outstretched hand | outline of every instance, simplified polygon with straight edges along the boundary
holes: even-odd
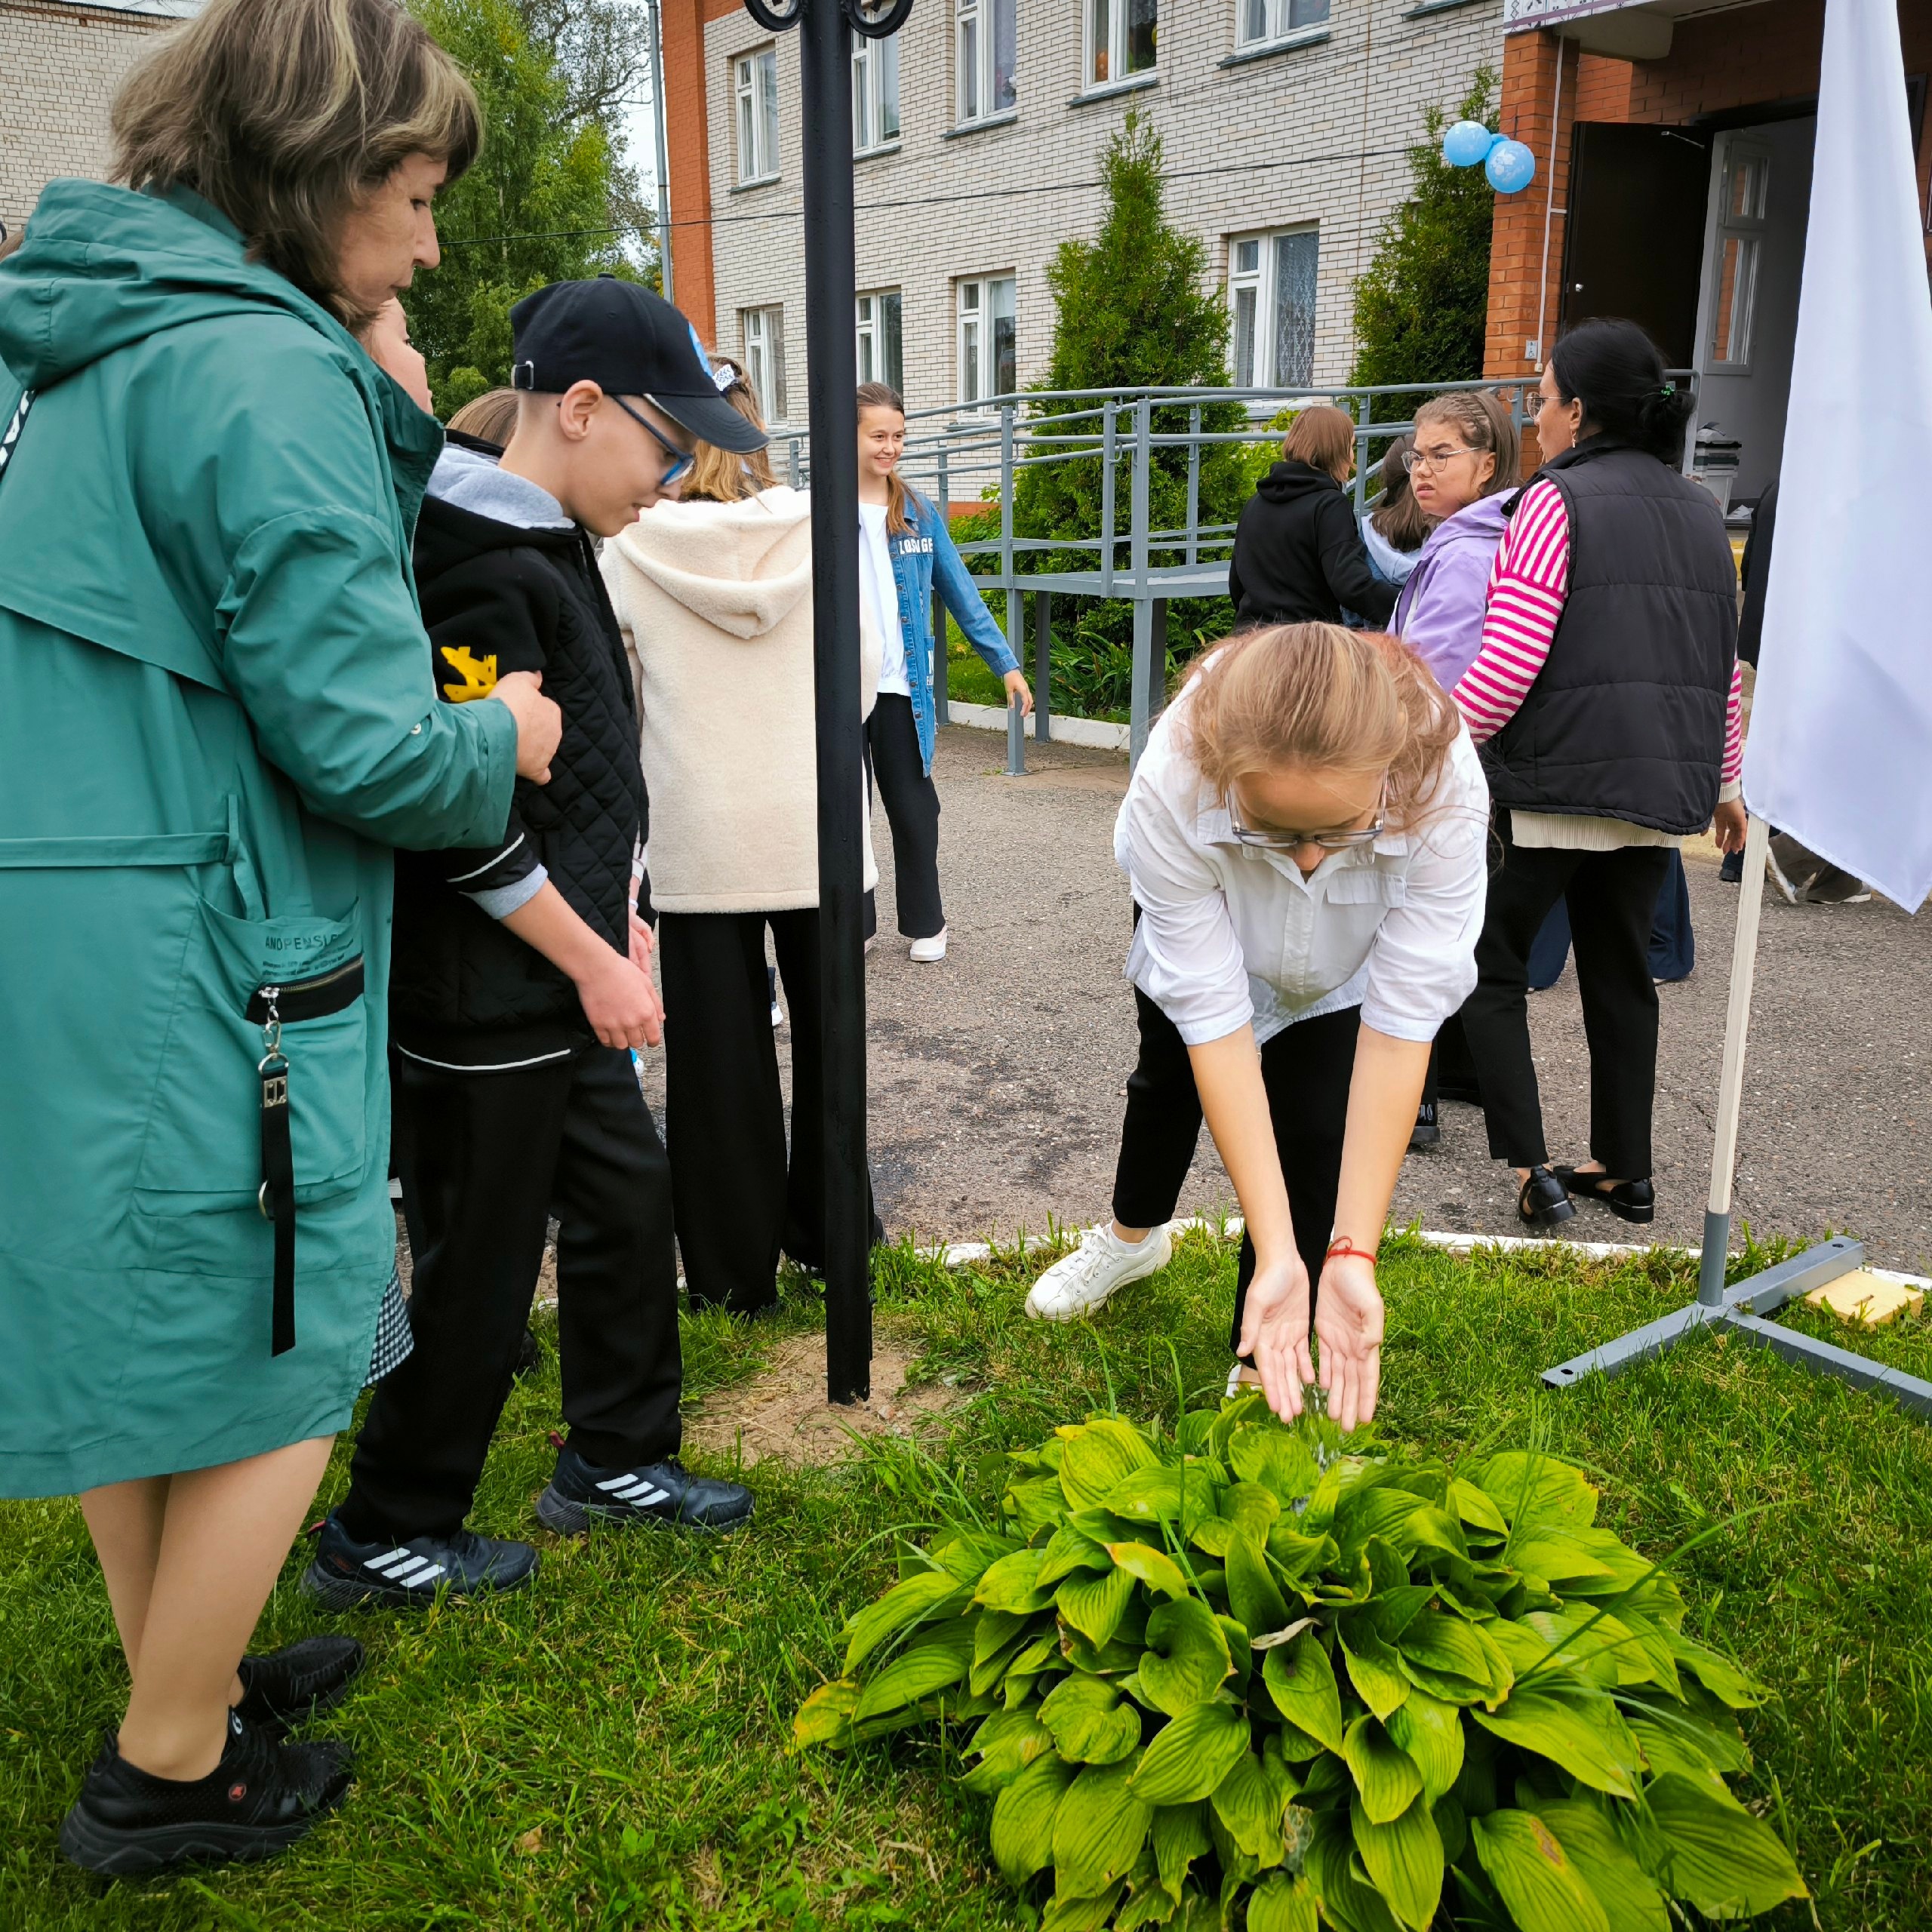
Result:
[[[1342,1254],[1327,1259],[1321,1277],[1313,1327],[1319,1351],[1319,1383],[1327,1395],[1327,1414],[1345,1434],[1372,1419],[1377,1404],[1380,1375],[1380,1352],[1384,1334],[1384,1303],[1377,1286],[1373,1263],[1358,1255]]]
[[[1285,1254],[1258,1267],[1248,1289],[1237,1352],[1253,1358],[1270,1408],[1284,1421],[1292,1421],[1303,1411],[1306,1388],[1315,1380],[1309,1345],[1309,1286],[1306,1268],[1298,1253],[1291,1246]]]

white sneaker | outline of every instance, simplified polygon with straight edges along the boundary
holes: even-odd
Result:
[[[1110,1225],[1103,1223],[1084,1232],[1080,1247],[1049,1267],[1037,1279],[1025,1303],[1026,1313],[1035,1318],[1058,1321],[1072,1321],[1100,1307],[1122,1285],[1160,1271],[1171,1259],[1172,1246],[1167,1225],[1152,1229],[1139,1244],[1128,1244],[1114,1235]]]
[[[943,927],[937,934],[912,941],[909,949],[909,959],[917,963],[939,963],[945,959],[947,946],[947,929]]]

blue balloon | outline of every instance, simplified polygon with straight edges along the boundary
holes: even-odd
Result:
[[[1500,193],[1515,193],[1526,187],[1535,177],[1536,162],[1531,149],[1522,143],[1507,139],[1499,140],[1489,152],[1484,165],[1486,175],[1492,186]]]
[[[1444,160],[1451,165],[1459,167],[1474,166],[1483,162],[1500,136],[1479,122],[1466,120],[1457,123],[1449,128],[1444,138],[1442,150]]]

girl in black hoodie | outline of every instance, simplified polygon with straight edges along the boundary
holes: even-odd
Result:
[[[1356,515],[1344,486],[1353,472],[1355,426],[1347,413],[1332,405],[1317,405],[1297,415],[1283,445],[1283,459],[1273,466],[1240,515],[1229,567],[1229,593],[1241,626],[1309,621],[1339,623],[1344,605],[1377,629],[1386,625],[1393,612],[1400,586],[1377,578],[1371,568]]]

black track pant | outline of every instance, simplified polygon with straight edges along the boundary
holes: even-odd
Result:
[[[1567,900],[1591,1069],[1591,1153],[1617,1179],[1649,1178],[1652,1173],[1651,1132],[1660,1011],[1648,956],[1653,918],[1672,854],[1667,847],[1634,846],[1604,854],[1517,846],[1512,841],[1506,811],[1497,815],[1503,848],[1502,866],[1489,879],[1485,923],[1475,951],[1479,982],[1461,1011],[1463,1026],[1480,1080],[1492,1157],[1521,1168],[1549,1161],[1527,1015],[1529,954],[1546,916],[1559,900]]]
[[[806,1268],[820,1271],[825,1263],[825,1188],[820,1033],[821,982],[818,911],[807,909],[710,914],[661,913],[659,931],[666,1011],[667,1127],[678,1241],[692,1306],[721,1305],[737,1313],[755,1313],[776,1304],[775,1276],[781,1251]],[[789,1157],[764,946],[769,925],[792,1023],[792,1121]]]
[[[352,1459],[350,1491],[340,1512],[349,1533],[361,1540],[451,1533],[466,1517],[517,1360],[552,1212],[557,1217],[563,1412],[572,1447],[597,1466],[632,1466],[674,1454],[680,1442],[681,1365],[669,1165],[626,1052],[600,1046],[529,1069],[491,1073],[453,1072],[392,1056],[405,1208],[414,1260],[413,1354],[378,1385]]]
[[[940,804],[934,781],[924,768],[910,697],[896,694],[881,694],[866,727],[870,772],[884,805],[891,832],[899,931],[908,940],[933,937],[945,927],[937,867]]]
[[[1353,1007],[1290,1026],[1261,1048],[1262,1072],[1299,1251],[1315,1289],[1333,1231],[1348,1103],[1360,1020],[1360,1008]],[[1203,1116],[1186,1045],[1172,1022],[1151,999],[1136,989],[1140,1046],[1139,1061],[1130,1079],[1112,1204],[1113,1217],[1123,1227],[1151,1227],[1172,1219],[1194,1153]],[[1257,1266],[1254,1245],[1243,1235],[1230,1346],[1238,1349],[1247,1290]]]

